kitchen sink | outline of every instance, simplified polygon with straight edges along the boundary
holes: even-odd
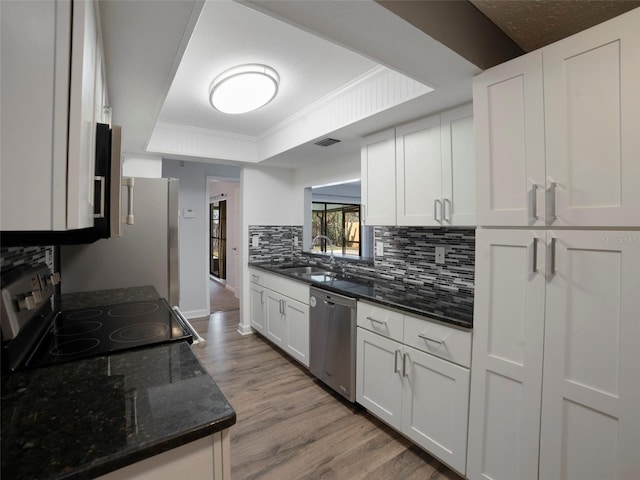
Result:
[[[311,266],[299,266],[297,267],[291,267],[280,269],[283,271],[288,273],[299,274],[315,274],[320,273],[332,276],[333,272],[327,271],[327,269],[323,267]]]

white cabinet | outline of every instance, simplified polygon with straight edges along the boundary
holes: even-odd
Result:
[[[356,398],[358,402],[379,418],[405,435],[426,450],[464,475],[466,463],[467,425],[469,402],[469,365],[471,345],[471,332],[459,330],[418,317],[406,315],[362,302],[358,302]],[[449,355],[467,364],[458,365],[446,359]]]
[[[619,227],[640,225],[640,165],[640,136],[636,133],[640,119],[640,96],[636,93],[640,80],[640,28],[640,10],[636,9],[600,25],[486,71],[474,78],[474,114],[476,133],[478,225],[503,226],[592,226]]]
[[[395,132],[393,128],[368,137],[364,141],[361,151],[361,192],[364,209],[364,222],[368,225],[395,225],[396,221],[395,166]]]
[[[230,455],[230,431],[226,429],[212,435],[186,444],[173,449],[124,467],[97,478],[97,480],[172,480],[176,478],[184,477],[186,471],[190,480],[231,480]]]
[[[254,269],[250,269],[250,322],[252,327],[299,362],[308,367],[309,361],[309,288],[306,284]]]
[[[397,127],[366,138],[362,148],[362,196],[365,207],[365,224],[372,225],[429,226],[475,225],[475,184],[473,120],[471,104],[460,107]]]
[[[93,226],[94,203],[93,194],[94,185],[95,127],[95,93],[100,41],[95,2],[58,0],[50,2],[1,2],[1,68],[3,72],[1,98],[2,125],[0,209],[1,229],[5,231],[46,230],[67,230]]]
[[[637,324],[640,307],[640,231],[504,230],[482,229],[477,232],[476,295],[469,432],[468,475],[471,479],[525,479],[636,478],[640,468],[640,458],[637,454],[640,431],[640,418],[637,414],[640,397],[638,366],[640,362],[640,329]]]

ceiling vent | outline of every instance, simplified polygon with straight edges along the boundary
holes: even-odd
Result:
[[[314,143],[314,145],[317,145],[323,147],[327,147],[336,143],[340,142],[341,141],[336,139],[330,138],[326,138],[321,140]]]

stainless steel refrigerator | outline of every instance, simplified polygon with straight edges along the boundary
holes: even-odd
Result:
[[[98,240],[93,244],[60,246],[60,269],[62,276],[62,293],[79,292],[151,285],[174,306],[179,305],[178,198],[178,179],[161,179],[135,178],[133,201],[134,205],[134,225],[123,225],[121,237]]]

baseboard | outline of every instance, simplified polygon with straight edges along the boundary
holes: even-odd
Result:
[[[236,289],[233,287],[227,284],[224,286],[230,291],[235,294]]]
[[[183,311],[181,310],[182,313],[188,320],[197,318],[208,317],[210,314],[209,310],[201,309],[199,310],[187,311]]]
[[[246,335],[253,334],[253,331],[251,327],[247,325],[244,325],[241,323],[238,324],[238,330],[236,331],[242,335]]]

